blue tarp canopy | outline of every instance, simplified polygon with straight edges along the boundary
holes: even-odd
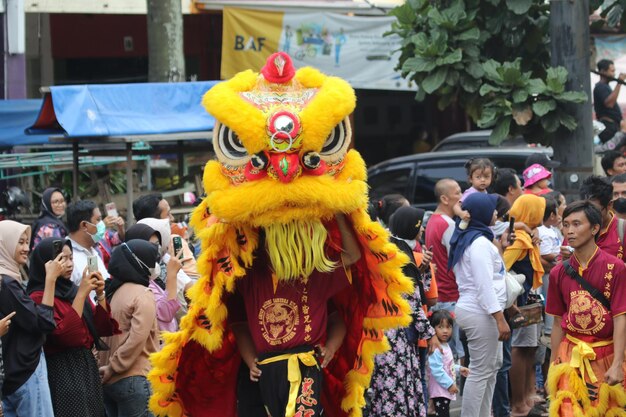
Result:
[[[179,133],[209,131],[213,129],[215,121],[202,107],[201,100],[204,93],[219,81],[203,81],[202,82],[154,83],[56,86],[50,87],[50,93],[46,93],[42,107],[35,123],[26,131],[30,134],[49,133],[51,129],[68,137],[104,137]]]
[[[42,99],[26,99],[24,100],[0,100],[0,148],[10,148],[15,146],[36,145],[48,143],[48,136],[43,134],[33,135],[26,135],[25,131],[37,117],[42,105]]]

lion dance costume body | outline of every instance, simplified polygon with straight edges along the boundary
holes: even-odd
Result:
[[[410,308],[402,294],[413,291],[413,283],[400,272],[408,258],[388,241],[388,233],[367,215],[366,165],[357,152],[349,149],[351,130],[348,117],[355,108],[355,93],[345,80],[327,76],[312,68],[295,70],[288,55],[281,52],[271,56],[259,75],[249,70],[213,87],[203,98],[203,105],[216,119],[213,142],[218,161],[210,161],[205,168],[203,181],[207,196],[194,212],[191,223],[202,242],[202,253],[197,262],[201,278],[188,292],[191,303],[178,332],[164,334],[164,348],[152,357],[153,369],[148,376],[154,391],[149,406],[157,416],[235,416],[237,373],[241,360],[233,335],[228,325],[228,299],[235,291],[239,280],[254,279],[248,272],[264,259],[273,268],[274,290],[279,281],[309,276],[314,270],[331,271],[333,266],[324,254],[340,240],[334,214],[344,213],[360,247],[361,258],[345,272],[351,284],[331,298],[346,325],[347,333],[332,362],[324,369],[321,399],[326,416],[361,416],[365,390],[369,384],[374,365],[374,356],[389,349],[383,331],[410,324]],[[257,256],[262,249],[267,256]]]

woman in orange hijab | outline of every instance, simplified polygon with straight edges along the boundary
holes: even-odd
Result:
[[[535,383],[534,364],[535,352],[538,345],[537,323],[528,326],[514,329],[512,335],[512,365],[509,373],[517,376],[511,379],[511,416],[526,416],[535,404]],[[512,245],[505,249],[503,256],[506,268],[525,275],[526,279],[524,286],[525,292],[517,299],[518,306],[526,305],[530,288],[540,288],[542,284],[542,277],[544,273],[538,245],[533,244],[532,236],[522,228],[516,232],[516,240]],[[517,222],[522,222],[532,231],[542,224],[546,203],[546,199],[530,194],[519,196],[508,213]]]

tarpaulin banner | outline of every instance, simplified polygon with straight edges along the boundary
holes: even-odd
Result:
[[[395,18],[386,16],[376,17],[357,17],[333,13],[317,12],[296,13],[288,12],[272,12],[231,8],[223,8],[223,30],[221,76],[225,80],[239,72],[248,69],[259,70],[265,63],[268,56],[277,51],[285,51],[291,55],[296,67],[312,66],[327,74],[337,76],[347,80],[355,88],[399,90],[409,90],[408,84],[394,69],[397,64],[401,40],[397,35],[383,36],[385,32],[389,31]]]

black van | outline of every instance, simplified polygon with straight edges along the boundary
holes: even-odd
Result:
[[[442,151],[417,154],[392,159],[376,164],[368,169],[368,179],[371,199],[379,199],[386,194],[397,193],[405,195],[413,206],[429,210],[435,210],[437,203],[434,196],[434,187],[437,181],[443,178],[453,178],[459,183],[464,191],[468,187],[467,176],[464,166],[469,159],[477,157],[487,157],[498,167],[505,167],[515,169],[521,177],[527,157],[535,153],[540,152],[552,157],[552,149],[544,147],[516,147],[494,148],[467,148],[462,150]]]

